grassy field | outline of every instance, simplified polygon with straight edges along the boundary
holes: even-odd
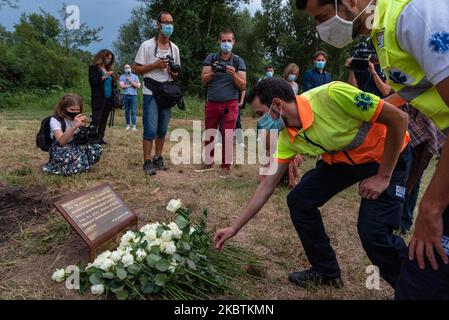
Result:
[[[252,165],[243,165],[233,168],[232,175],[229,179],[218,179],[218,171],[205,174],[195,173],[190,165],[171,166],[170,170],[153,177],[145,176],[142,171],[141,130],[137,133],[125,132],[123,114],[117,115],[115,127],[107,130],[106,139],[110,144],[106,146],[101,160],[90,172],[71,177],[60,177],[41,174],[41,166],[47,161],[48,155],[36,149],[34,139],[41,119],[51,113],[51,106],[54,102],[50,99],[40,103],[49,107],[36,108],[37,102],[25,105],[18,112],[8,109],[0,110],[0,206],[4,205],[0,217],[0,299],[93,299],[88,295],[82,297],[52,282],[51,275],[56,268],[87,261],[87,250],[81,241],[50,204],[65,195],[92,187],[102,183],[110,183],[139,217],[139,224],[158,221],[169,221],[173,218],[164,208],[171,198],[178,198],[198,212],[203,208],[209,208],[209,228],[213,230],[225,226],[238,215],[239,211],[257,186],[258,168]],[[287,188],[280,187],[260,213],[234,240],[238,243],[260,255],[264,266],[263,279],[253,284],[252,295],[262,299],[392,299],[393,292],[386,283],[382,282],[380,291],[366,289],[366,267],[371,265],[362,248],[357,234],[356,225],[359,199],[354,187],[335,197],[322,210],[325,224],[343,271],[343,276],[346,286],[342,289],[300,289],[287,282],[288,273],[310,267],[291,223],[286,202]],[[202,105],[194,100],[188,100],[189,111],[185,113],[175,112],[170,128],[189,128],[193,119],[202,119]],[[250,117],[244,117],[244,128],[255,127],[255,120]],[[302,173],[313,167],[314,160],[310,159],[302,166]],[[173,144],[169,142],[166,149],[167,154]]]

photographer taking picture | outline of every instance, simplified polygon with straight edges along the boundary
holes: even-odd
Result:
[[[218,43],[220,47],[220,53],[212,53],[208,55],[204,61],[201,78],[202,82],[207,88],[207,93],[205,109],[205,129],[217,129],[221,122],[222,146],[222,161],[221,168],[223,177],[229,176],[230,167],[232,160],[232,151],[233,145],[227,145],[227,141],[232,141],[239,110],[239,91],[245,91],[246,87],[246,66],[244,60],[232,52],[235,45],[235,37],[233,31],[229,29],[224,29],[219,35]],[[204,164],[201,169],[205,171],[213,169],[214,153],[213,147],[211,152],[206,152]],[[205,143],[206,148],[214,141],[214,137],[210,137]]]
[[[101,140],[97,132],[96,127],[86,127],[87,123],[87,118],[83,113],[83,103],[81,98],[78,94],[70,93],[64,95],[58,103],[49,124],[50,128],[50,137],[52,142],[49,151],[50,157],[50,161],[43,166],[44,173],[67,176],[89,170],[100,158],[102,152],[102,148],[99,143]]]
[[[158,35],[144,42],[140,47],[135,59],[135,63],[132,66],[132,73],[143,75],[144,79],[143,98],[143,123],[144,131],[143,136],[144,172],[149,175],[155,175],[157,170],[165,171],[168,169],[165,164],[162,155],[171,115],[171,107],[174,105],[167,106],[161,104],[161,84],[174,84],[174,79],[179,75],[181,65],[179,48],[170,39],[174,31],[174,21],[172,15],[167,12],[161,12],[157,19]],[[153,144],[155,140],[155,154],[152,159]]]
[[[351,56],[346,62],[345,66],[349,71],[349,77],[347,82],[365,92],[368,92],[382,98],[389,96],[392,90],[391,86],[387,82],[387,78],[380,66],[376,51],[370,39],[355,46],[354,45]]]

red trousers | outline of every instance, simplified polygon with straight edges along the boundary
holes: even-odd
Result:
[[[233,143],[228,144],[227,142],[233,141],[233,137],[235,129],[239,106],[238,99],[225,102],[217,102],[207,101],[205,107],[205,126],[206,130],[211,129],[218,129],[220,122],[222,130],[221,132],[222,138],[222,161],[221,168],[225,168],[229,169],[233,159]],[[215,137],[211,136],[206,138],[205,145],[206,149],[205,160],[205,164],[213,164],[214,158],[214,147],[207,153],[207,147],[214,141]]]

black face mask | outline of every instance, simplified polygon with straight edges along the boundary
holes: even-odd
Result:
[[[70,118],[73,119],[78,115],[81,113],[79,112],[73,112],[65,111],[65,115]]]

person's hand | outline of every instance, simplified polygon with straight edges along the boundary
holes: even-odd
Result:
[[[167,68],[169,64],[169,60],[167,59],[159,59],[154,63],[154,67],[157,69],[163,69]]]
[[[369,62],[369,64],[368,69],[371,74],[372,74],[376,73],[375,66],[372,62]]]
[[[179,74],[179,72],[175,73],[173,72],[169,69],[168,71],[170,75],[172,78],[176,78]]]
[[[81,114],[78,114],[74,119],[74,127],[79,128],[84,126],[86,122],[87,118],[87,117]]]
[[[234,66],[230,65],[227,65],[226,67],[226,71],[229,75],[234,76],[236,74],[236,70]]]
[[[106,74],[106,78],[108,78],[115,73],[112,71],[108,71]]]
[[[345,65],[345,67],[349,69],[353,60],[353,58],[351,57],[347,59]]]
[[[217,231],[214,236],[214,243],[215,249],[220,250],[222,250],[226,241],[231,238],[235,236],[237,232],[232,227],[228,227]]]
[[[421,269],[425,269],[426,265],[425,260],[425,256],[428,259],[433,269],[438,270],[438,264],[435,257],[435,250],[440,256],[445,264],[449,264],[449,258],[444,249],[441,241],[443,233],[443,216],[442,212],[435,211],[435,205],[429,202],[424,198],[420,206],[418,215],[415,226],[415,230],[409,246],[409,259],[412,260],[417,259],[418,264]]]
[[[131,77],[129,76],[127,76],[126,79],[128,82],[131,82]]]
[[[387,189],[390,183],[390,179],[380,175],[376,175],[362,181],[359,186],[359,193],[362,198],[369,200],[374,200],[378,199],[381,194]]]

